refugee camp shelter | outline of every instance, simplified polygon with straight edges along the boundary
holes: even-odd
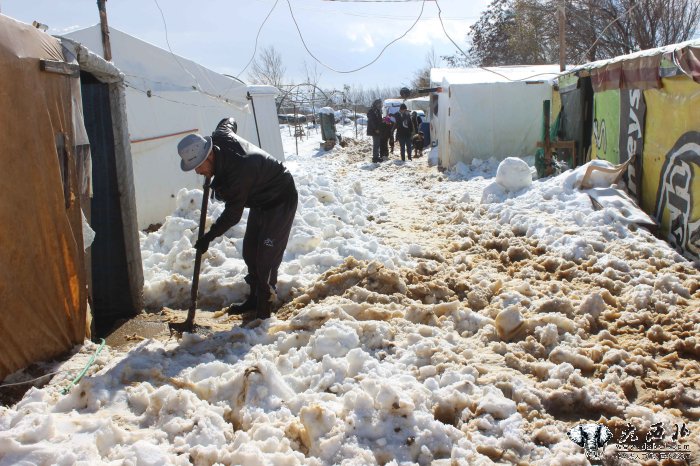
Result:
[[[430,116],[430,96],[420,96],[422,97],[411,98],[406,100],[405,102],[409,111],[415,111],[422,110],[426,116],[426,120],[429,120]]]
[[[412,112],[416,111],[421,115],[422,123],[420,129],[418,130],[424,132],[424,144],[428,147],[431,141],[430,126],[430,121],[431,115],[430,110],[430,96],[419,96],[421,97],[411,98],[406,100],[407,109]]]
[[[562,129],[565,138],[583,137],[583,143],[590,145],[591,159],[604,159],[616,164],[629,162],[626,184],[644,211],[656,218],[661,226],[662,234],[690,260],[700,260],[700,39],[594,62],[573,68],[558,80],[561,97]],[[592,110],[588,119],[586,115],[588,105]]]
[[[136,192],[138,223],[141,229],[160,223],[174,211],[177,192],[182,188],[201,189],[204,179],[193,172],[184,173],[180,169],[176,143],[188,133],[211,134],[221,119],[231,117],[236,118],[239,135],[262,148],[281,161],[284,157],[275,104],[278,90],[271,86],[249,86],[237,79],[219,74],[190,60],[176,55],[116,29],[110,26],[110,39],[113,63],[124,73],[127,107]],[[72,32],[66,36],[99,53],[103,50],[100,24],[88,28]]]
[[[0,14],[0,111],[3,123],[0,127],[0,157],[3,197],[0,203],[0,301],[3,307],[0,317],[0,378],[34,362],[59,356],[89,336],[88,296],[92,296],[95,321],[100,323],[131,314],[141,308],[143,280],[131,176],[123,176],[131,170],[123,87],[120,74],[112,65],[84,49],[50,36],[34,27]],[[88,250],[83,238],[94,230],[95,240]]]
[[[447,169],[460,162],[468,164],[475,158],[491,158],[502,159],[512,156],[534,155],[537,143],[541,139],[543,102],[551,98],[553,78],[559,73],[559,67],[552,65],[535,66],[517,66],[485,68],[435,68],[431,70],[431,87],[440,87],[441,91],[433,94],[431,101],[431,139],[438,142],[438,165]]]

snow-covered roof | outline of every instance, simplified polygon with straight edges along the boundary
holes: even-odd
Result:
[[[406,102],[416,102],[414,103],[426,102],[426,103],[430,101],[430,97],[426,96],[420,96],[422,97],[410,98],[412,99],[407,99]]]
[[[451,85],[458,84],[477,84],[535,80],[536,81],[550,81],[560,74],[559,65],[521,65],[517,66],[487,67],[477,68],[432,68],[430,75],[431,83],[439,85],[446,81]]]
[[[257,95],[272,95],[276,96],[280,95],[280,90],[274,86],[268,85],[247,85],[247,89],[250,94]]]
[[[599,60],[576,66],[566,70],[567,73],[583,70],[587,70],[599,68],[623,61],[631,61],[638,58],[655,56],[662,54],[671,53],[686,47],[691,47],[700,48],[700,39],[695,39],[675,44],[671,44],[655,48],[643,50],[628,54],[615,57],[608,59]]]
[[[248,86],[244,83],[216,72],[193,61],[170,52],[110,26],[110,41],[114,62],[125,75],[126,80],[131,86],[156,92],[163,91],[189,91],[196,90],[213,98],[218,98],[244,104]],[[100,24],[64,34],[69,38],[85,45],[88,49],[98,52],[103,51]]]

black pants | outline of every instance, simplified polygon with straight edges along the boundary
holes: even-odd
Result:
[[[273,208],[263,210],[254,208],[250,209],[246,230],[243,241],[243,258],[248,268],[248,274],[245,280],[251,286],[251,296],[257,296],[257,313],[269,313],[271,296],[277,281],[278,270],[283,258],[290,232],[296,212],[298,200],[299,199],[295,188],[286,200]]]
[[[408,135],[396,135],[400,145],[400,150],[401,160],[405,162],[405,155],[406,151],[410,161],[412,158],[412,143],[410,134]]]
[[[380,157],[383,158],[388,158],[389,154],[388,144],[389,142],[389,138],[387,137],[381,136],[380,139]]]

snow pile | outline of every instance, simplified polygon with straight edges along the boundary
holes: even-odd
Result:
[[[499,164],[496,174],[495,182],[501,186],[507,193],[514,192],[527,188],[532,184],[532,175],[531,170],[525,161],[519,158],[508,157]]]
[[[602,422],[616,435],[630,423],[642,437],[659,421],[669,433],[682,422],[692,432],[678,442],[697,456],[700,392],[697,388],[700,322],[700,273],[649,233],[621,221],[614,210],[593,210],[589,199],[570,182],[579,172],[566,173],[493,198],[491,204],[478,202],[497,173],[497,163],[476,161],[456,172],[441,174],[420,161],[372,163],[368,141],[325,153],[317,150],[319,138],[308,137],[299,155],[288,155],[302,198],[294,232],[300,239],[290,246],[287,268],[296,261],[299,279],[284,268],[287,282],[309,280],[274,317],[255,328],[238,327],[208,336],[186,335],[180,342],[147,340],[124,355],[105,348],[89,375],[64,398],[58,391],[65,382],[30,391],[14,408],[0,408],[0,464],[28,463],[225,464],[476,464],[589,464],[582,449],[565,435],[579,423]],[[180,193],[179,209],[156,234],[144,238],[150,270],[171,278],[187,268],[201,191]],[[237,254],[241,229],[215,244],[207,266],[210,282],[224,282],[217,274],[239,277],[242,267]],[[324,234],[328,224],[335,226],[335,234]],[[615,463],[609,446],[605,462]]]
[[[299,196],[299,206],[278,278],[277,292],[280,299],[286,299],[298,289],[309,285],[321,273],[343,262],[345,257],[353,256],[358,259],[375,259],[391,267],[410,263],[405,252],[395,251],[381,244],[380,239],[362,232],[368,223],[381,216],[386,204],[380,196],[371,196],[364,194],[362,177],[356,175],[338,182],[328,175],[328,167],[322,159],[317,163],[302,166],[292,161],[287,164],[294,176]],[[177,209],[156,232],[141,235],[142,258],[144,266],[144,296],[147,307],[187,307],[190,299],[190,282],[193,271],[195,252],[193,248],[197,235],[202,196],[202,191],[182,189],[177,196]],[[224,235],[211,243],[209,250],[203,257],[199,283],[200,297],[198,304],[205,307],[220,307],[244,299],[250,289],[243,279],[248,271],[242,259],[242,247],[248,212],[246,208],[242,220]],[[223,211],[224,203],[212,200],[208,207],[206,229]]]
[[[527,163],[521,159],[513,157],[508,157],[499,164],[496,173],[495,181],[484,188],[481,202],[485,204],[497,202],[502,202],[509,194],[516,195],[522,190],[530,187],[532,183],[532,175],[531,170]]]

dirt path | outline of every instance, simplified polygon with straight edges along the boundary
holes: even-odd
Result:
[[[370,221],[364,229],[398,251],[406,248],[416,267],[391,269],[375,262],[350,259],[325,273],[309,288],[302,291],[278,311],[278,328],[311,333],[342,310],[358,321],[384,321],[392,325],[392,341],[399,342],[408,328],[450,340],[454,346],[437,348],[425,360],[441,371],[474,369],[476,387],[494,387],[517,403],[517,408],[527,422],[522,428],[536,444],[555,444],[566,441],[565,432],[579,422],[605,422],[608,427],[621,430],[629,423],[643,431],[655,423],[685,422],[690,429],[689,443],[700,444],[700,274],[692,266],[649,254],[642,245],[608,244],[584,261],[567,260],[511,226],[502,226],[479,203],[479,192],[486,182],[456,183],[427,164],[427,156],[406,164],[396,163],[396,158],[368,171],[363,189],[384,199],[384,216]],[[162,314],[139,318],[161,324],[142,324],[155,332],[140,336],[138,329],[125,331],[113,344],[127,346],[142,337],[169,338],[164,320],[184,318],[184,312],[166,309]],[[435,417],[466,432],[479,431],[478,420],[463,419],[465,406],[450,406],[435,412]],[[341,181],[345,170],[358,170],[357,161],[365,160],[369,148],[365,141],[337,151],[348,162],[335,177]],[[202,311],[196,320],[214,330],[226,330],[239,321]],[[482,452],[496,461],[517,462],[516,452],[495,448]],[[472,417],[479,414],[476,406],[472,406]]]
[[[502,227],[479,203],[478,189],[454,192],[453,202],[437,203],[434,198],[448,180],[427,164],[426,157],[402,166],[390,161],[367,173],[367,183],[387,201],[386,216],[366,229],[397,250],[411,244],[416,268],[389,271],[376,264],[351,260],[321,276],[317,285],[283,308],[279,315],[289,319],[306,306],[333,306],[348,300],[371,305],[360,318],[389,319],[399,316],[420,324],[439,327],[451,324],[462,337],[456,351],[432,357],[478,368],[478,386],[494,385],[517,402],[529,424],[526,430],[535,438],[557,437],[577,423],[606,421],[607,426],[621,430],[629,423],[642,431],[655,422],[663,422],[669,430],[674,422],[684,422],[691,428],[690,444],[700,439],[700,274],[691,265],[648,254],[642,244],[631,246],[613,242],[587,260],[569,261],[509,226]],[[346,148],[348,161],[358,161],[370,148],[360,146]],[[506,460],[505,451],[490,451],[493,460]],[[473,321],[466,324],[454,313],[465,311]],[[396,192],[396,177],[402,177],[403,192]],[[517,398],[521,389],[534,395],[529,399]]]

